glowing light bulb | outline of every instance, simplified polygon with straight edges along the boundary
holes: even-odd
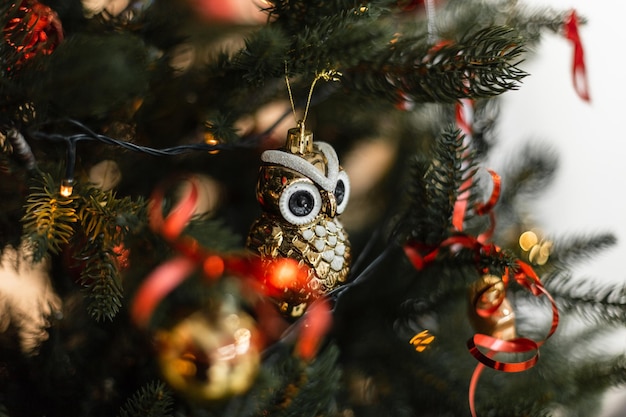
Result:
[[[204,134],[204,140],[207,145],[210,145],[215,146],[219,144],[219,141],[210,133],[208,132]],[[219,149],[216,149],[209,151],[209,154],[216,154],[220,152]]]
[[[61,182],[60,189],[60,194],[64,197],[68,197],[72,195],[73,190],[73,186],[74,180],[72,179],[65,179]]]
[[[412,337],[409,343],[415,346],[415,350],[418,352],[422,352],[435,340],[435,336],[430,334],[429,330],[425,330]]]

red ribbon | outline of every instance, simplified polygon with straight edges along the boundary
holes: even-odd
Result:
[[[188,236],[180,236],[194,214],[198,197],[198,186],[195,180],[190,178],[190,187],[167,216],[163,217],[162,206],[164,191],[158,187],[152,194],[149,206],[149,224],[152,229],[166,238],[170,244],[183,255],[169,260],[158,267],[146,278],[136,293],[131,309],[131,316],[136,324],[145,328],[149,326],[151,317],[161,301],[195,271],[201,268],[205,276],[211,279],[218,278],[227,272],[232,273],[243,279],[247,278],[247,289],[257,294],[264,293],[268,295],[279,289],[273,287],[261,288],[259,284],[269,272],[269,283],[276,279],[297,283],[307,276],[308,272],[302,268],[292,259],[287,258],[264,262],[258,257],[217,255],[204,250],[196,240]],[[295,348],[297,355],[306,360],[312,359],[316,354],[323,336],[330,328],[332,321],[332,314],[327,301],[320,299],[310,307],[300,322],[300,334]],[[266,333],[273,338],[277,338],[278,329],[284,327],[284,323],[278,323],[276,309],[267,310],[261,302],[254,306],[259,318],[259,324],[266,327]]]
[[[173,290],[179,285],[197,268],[197,264],[188,258],[182,257],[177,257],[157,267],[145,280],[135,296],[131,309],[131,316],[136,324],[142,327],[148,327],[150,319],[159,303]]]
[[[501,177],[494,171],[490,169],[487,170],[491,177],[493,182],[493,186],[491,194],[486,203],[476,205],[474,209],[477,215],[482,215],[489,214],[491,219],[489,231],[488,230],[479,236],[479,241],[485,241],[493,234],[494,224],[492,210],[500,197],[501,189]],[[463,184],[453,210],[452,223],[454,227],[457,231],[462,231],[467,209],[467,203],[469,196],[469,188],[472,182],[472,178],[470,176]]]
[[[473,100],[469,99],[460,99],[460,101],[456,103],[455,108],[455,117],[457,125],[464,135],[468,137],[472,135],[472,128],[473,106]]]
[[[463,139],[465,143],[469,143],[472,135],[472,117],[471,113],[473,112],[473,101],[469,99],[461,99],[455,106],[455,117],[457,126],[463,134]],[[470,188],[473,180],[470,176],[462,185],[454,207],[452,222],[453,226],[459,231],[463,230],[463,225],[468,201],[470,194]]]
[[[556,303],[552,297],[543,286],[539,278],[530,265],[518,260],[517,269],[513,275],[515,281],[536,296],[546,295],[552,306],[552,322],[550,330],[544,340],[538,342],[528,338],[518,338],[511,340],[504,340],[483,334],[476,334],[466,342],[471,355],[479,361],[474,371],[470,382],[469,393],[469,405],[472,416],[476,417],[475,404],[475,394],[479,378],[485,367],[505,372],[520,372],[532,368],[537,363],[539,356],[539,348],[556,330],[559,320],[559,315]],[[491,220],[491,225],[489,230],[476,237],[471,236],[461,233],[466,213],[467,199],[457,200],[453,214],[452,224],[458,233],[444,240],[436,247],[410,242],[404,246],[405,253],[412,264],[417,270],[421,270],[428,264],[434,261],[443,248],[449,248],[453,250],[457,247],[472,249],[476,252],[476,257],[487,256],[501,251],[496,245],[484,243],[491,237],[495,223],[493,209],[498,200],[501,190],[501,177],[493,171],[489,170],[493,183],[493,189],[490,197],[485,203],[476,205],[474,209],[478,215],[490,214]],[[530,358],[519,362],[506,362],[495,360],[494,356],[501,352],[512,353],[523,353],[536,352]],[[502,277],[502,281],[506,289],[509,279],[509,272],[508,267]],[[470,184],[471,178],[461,188],[462,193]],[[486,353],[482,352],[479,347],[485,349]],[[482,311],[483,315],[491,311]],[[491,313],[497,310],[496,306]]]
[[[572,72],[574,87],[580,98],[586,101],[590,101],[584,55],[584,50],[578,29],[579,25],[579,21],[575,10],[572,10],[569,15],[564,24],[564,33],[566,38],[572,42],[574,49],[574,53],[572,67]]]
[[[543,340],[538,342],[528,338],[518,338],[510,340],[499,339],[483,334],[475,334],[466,344],[471,355],[480,362],[476,367],[471,378],[469,392],[469,404],[471,413],[473,417],[477,416],[475,409],[475,394],[479,378],[484,368],[488,367],[503,372],[522,372],[535,366],[539,358],[539,348],[546,340],[552,336],[558,327],[559,313],[555,301],[542,284],[531,266],[521,261],[517,261],[519,269],[514,276],[517,283],[526,288],[535,296],[545,295],[549,299],[552,309],[552,323],[547,335]],[[494,360],[493,357],[498,353],[527,353],[535,351],[534,355],[528,359],[518,362],[505,362]],[[478,347],[486,348],[487,353],[481,352]]]

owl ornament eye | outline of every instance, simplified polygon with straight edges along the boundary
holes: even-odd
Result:
[[[261,216],[252,224],[246,243],[247,248],[261,258],[265,271],[262,284],[266,292],[275,302],[282,315],[288,319],[294,320],[301,316],[313,301],[347,282],[350,269],[351,253],[348,236],[337,216],[343,213],[349,201],[350,185],[348,176],[339,164],[335,150],[329,144],[322,142],[313,143],[313,134],[301,127],[289,130],[285,147],[279,150],[266,150],[261,157],[262,162],[257,183],[257,198],[261,206]],[[295,260],[301,271],[286,277],[283,268],[277,267],[283,259]]]
[[[314,184],[307,182],[294,182],[285,189],[280,196],[279,201],[279,206],[281,215],[286,221],[295,225],[303,225],[309,223],[315,219],[321,211],[322,205],[322,198],[318,189]]]

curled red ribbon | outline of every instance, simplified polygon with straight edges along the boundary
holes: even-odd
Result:
[[[590,100],[585,62],[583,45],[578,31],[579,21],[575,10],[572,10],[568,16],[564,24],[564,34],[566,38],[572,42],[574,49],[574,53],[572,67],[572,73],[574,86],[575,90],[581,99],[589,102]]]
[[[504,340],[481,334],[475,334],[466,344],[471,355],[480,362],[476,367],[471,378],[469,392],[469,404],[471,413],[473,417],[477,416],[475,409],[475,394],[479,378],[484,368],[488,367],[503,372],[522,372],[535,366],[539,358],[539,347],[556,332],[559,320],[559,312],[555,301],[542,284],[531,266],[518,260],[518,270],[514,275],[516,282],[530,291],[535,296],[545,295],[551,303],[552,313],[552,323],[547,335],[543,340],[538,342],[528,338],[518,338],[510,340]],[[523,353],[536,352],[530,358],[519,362],[503,362],[492,359],[496,353]],[[480,352],[479,346],[487,349],[487,353]]]
[[[302,274],[308,275],[293,259],[280,259],[270,262],[263,262],[256,257],[215,254],[205,250],[196,240],[188,236],[180,236],[194,214],[198,197],[198,183],[191,177],[186,192],[164,219],[162,209],[164,193],[162,188],[156,188],[151,197],[148,214],[150,227],[167,239],[170,244],[180,252],[181,256],[169,260],[158,267],[146,278],[135,295],[131,309],[131,316],[137,325],[144,328],[149,326],[151,317],[161,301],[193,273],[201,269],[206,277],[213,279],[218,278],[228,271],[243,279],[250,278],[246,281],[247,289],[257,294],[263,293],[270,294],[275,288],[262,288],[258,284],[267,273],[280,275],[280,277],[270,276],[269,282],[275,279],[298,281]],[[295,348],[297,355],[306,360],[311,360],[316,354],[323,337],[331,326],[332,316],[328,303],[322,298],[310,308],[300,322],[300,334]],[[266,333],[276,339],[277,331],[284,325],[277,323],[277,311],[265,309],[261,302],[254,306],[258,316],[260,325],[266,325]]]
[[[164,192],[162,188],[156,188],[152,194],[149,205],[149,224],[152,230],[160,233],[168,240],[172,241],[178,238],[193,215],[196,208],[198,197],[198,186],[195,180],[192,178],[186,194],[181,198],[176,206],[171,211],[165,219],[163,217],[162,208],[162,204],[164,197]]]
[[[196,268],[197,264],[188,258],[182,257],[177,257],[157,267],[145,280],[143,284],[137,292],[134,298],[131,308],[131,316],[136,324],[143,328],[147,327],[154,311],[162,299],[184,281]]]
[[[492,215],[492,210],[495,206],[500,196],[501,190],[501,177],[494,171],[488,168],[488,172],[492,179],[493,185],[491,194],[486,203],[478,204],[474,207],[476,214],[481,215],[489,214],[491,219],[489,230],[480,235],[478,240],[485,241],[492,235],[494,227],[494,223]],[[463,226],[467,210],[468,190],[472,182],[472,178],[470,177],[465,181],[461,187],[460,194],[456,202],[453,210],[452,223],[455,229],[459,231],[463,231]]]
[[[552,323],[549,331],[544,340],[538,342],[528,338],[517,338],[510,340],[499,339],[492,336],[478,333],[467,341],[467,346],[470,353],[478,362],[471,379],[469,390],[469,405],[472,416],[476,417],[475,404],[475,394],[479,378],[484,368],[487,367],[504,372],[522,372],[535,366],[539,358],[539,347],[556,331],[559,320],[558,308],[553,298],[543,286],[539,278],[530,265],[518,260],[517,269],[513,275],[515,281],[536,296],[545,295],[551,303],[552,309]],[[465,217],[467,205],[467,199],[457,200],[453,214],[453,227],[458,233],[442,241],[437,247],[429,246],[414,242],[409,242],[404,246],[404,250],[409,260],[416,269],[420,270],[435,260],[442,248],[449,248],[462,247],[475,250],[477,256],[488,255],[501,251],[496,245],[484,243],[491,237],[495,225],[493,210],[499,198],[501,190],[501,177],[493,171],[489,170],[494,184],[490,198],[484,203],[475,205],[475,212],[479,215],[489,214],[491,219],[491,226],[487,231],[476,237],[471,236],[461,233]],[[504,362],[493,359],[496,353],[527,353],[536,352],[529,358],[519,362]],[[509,281],[509,272],[508,267],[502,277],[502,281],[506,289]],[[461,188],[461,193],[470,185],[471,177]],[[488,314],[496,312],[498,305],[492,311],[486,310],[478,313]],[[479,348],[483,348],[487,353],[482,352]]]

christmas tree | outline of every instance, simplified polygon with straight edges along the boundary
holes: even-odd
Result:
[[[513,1],[269,1],[265,2],[194,0],[22,0],[2,3],[0,158],[2,279],[44,282],[29,298],[29,312],[3,302],[0,411],[5,416],[508,416],[597,416],[605,391],[625,384],[625,356],[597,350],[594,341],[624,327],[625,288],[576,280],[576,265],[616,243],[611,233],[544,235],[526,202],[539,196],[556,174],[557,157],[540,146],[522,148],[505,171],[496,172],[485,164],[496,142],[501,95],[523,86],[524,60],[547,32],[562,35],[574,44],[574,83],[582,100],[590,100],[584,84],[584,62],[578,28],[586,21],[572,10],[532,9]]]

